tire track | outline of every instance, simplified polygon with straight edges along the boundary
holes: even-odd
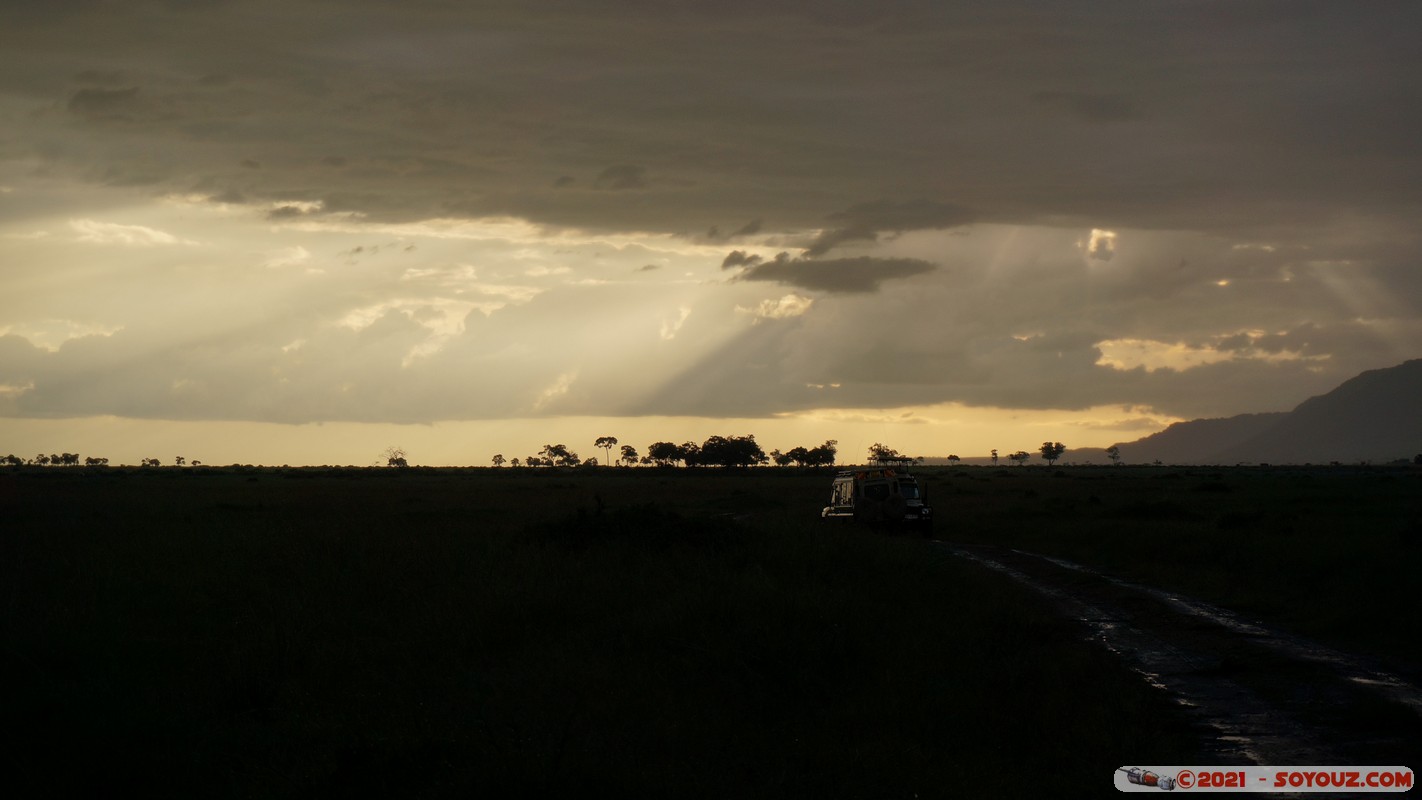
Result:
[[[1422,689],[1372,662],[1244,619],[1232,612],[1174,593],[1126,581],[1065,560],[1005,548],[937,542],[950,553],[1003,574],[1051,599],[1061,613],[1084,624],[1093,640],[1108,648],[1151,684],[1168,693],[1207,733],[1208,743],[1221,763],[1288,764],[1408,764],[1415,760],[1422,737]]]

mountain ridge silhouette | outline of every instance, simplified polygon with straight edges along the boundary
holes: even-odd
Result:
[[[1123,463],[1212,464],[1260,463],[1278,464],[1387,462],[1412,458],[1422,452],[1422,359],[1413,359],[1392,367],[1365,371],[1324,394],[1309,398],[1290,411],[1249,414],[1176,423],[1162,431],[1131,442],[1118,443]]]

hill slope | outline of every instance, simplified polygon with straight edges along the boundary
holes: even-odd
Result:
[[[1279,463],[1385,461],[1411,457],[1422,452],[1422,358],[1390,368],[1364,372],[1328,393],[1305,401],[1273,426],[1220,451],[1214,459],[1226,464],[1242,460],[1266,461]]]
[[[1187,464],[1214,463],[1221,452],[1261,434],[1288,416],[1287,412],[1244,414],[1226,418],[1202,419],[1172,424],[1164,430],[1136,441],[1119,445],[1123,461],[1130,463],[1149,463],[1157,460],[1166,463]]]
[[[1365,372],[1323,395],[1311,398],[1288,413],[1245,414],[1223,419],[1205,419],[1173,424],[1163,431],[1133,442],[1117,444],[1126,463],[1223,464],[1267,462],[1271,463],[1386,462],[1422,454],[1422,358],[1393,367]]]

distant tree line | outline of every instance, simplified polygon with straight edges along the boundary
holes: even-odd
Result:
[[[46,454],[42,453],[28,459],[11,454],[0,457],[0,465],[16,467],[25,466],[80,466],[80,454],[72,453]],[[85,467],[106,467],[111,463],[108,457],[84,457],[82,463]],[[202,462],[198,460],[188,460],[181,455],[174,458],[175,466],[201,466]],[[141,467],[155,467],[163,465],[161,460],[156,458],[144,458],[139,461]]]
[[[772,461],[778,466],[787,466],[792,463],[798,466],[829,466],[835,463],[837,455],[837,440],[828,440],[823,444],[813,448],[796,447],[783,453],[775,449],[770,455]]]
[[[728,436],[715,435],[700,443],[689,441],[679,444],[663,441],[655,442],[648,446],[646,454],[642,456],[632,445],[621,445],[615,461],[611,451],[620,444],[616,437],[606,436],[597,438],[593,445],[605,451],[606,464],[661,466],[708,466],[741,467],[767,464],[771,459],[756,441],[754,435]],[[566,444],[545,444],[537,454],[509,461],[501,454],[496,454],[491,460],[496,467],[508,463],[514,466],[557,467],[598,466],[597,458],[584,460]],[[780,461],[786,454],[775,453],[778,464],[799,463],[803,465],[833,464],[835,456],[834,441],[812,449],[796,448],[790,452],[788,460]]]
[[[738,467],[758,466],[772,463],[778,466],[829,466],[835,463],[837,456],[837,441],[829,440],[815,447],[796,447],[784,452],[776,450],[767,455],[753,435],[735,436],[714,435],[700,443],[688,441],[679,444],[667,441],[650,443],[644,455],[631,445],[621,444],[615,436],[598,437],[593,444],[604,451],[605,465],[670,467],[674,466],[697,467],[707,466]],[[560,467],[599,466],[597,458],[583,459],[566,444],[545,444],[539,453],[522,458],[507,459],[502,452],[493,456],[490,462],[496,467],[509,466]],[[614,459],[613,448],[618,448]]]
[[[598,437],[593,443],[594,447],[604,450],[604,465],[673,467],[723,466],[727,467],[764,465],[810,467],[833,466],[838,458],[838,442],[830,439],[815,447],[795,447],[785,451],[777,449],[766,454],[752,435],[740,436],[713,436],[701,443],[660,441],[650,444],[643,456],[632,445],[621,445],[616,459],[612,449],[619,446],[619,440],[612,436]],[[558,467],[599,466],[598,458],[583,459],[566,444],[545,444],[537,454],[509,460],[501,453],[493,455],[491,462],[495,467],[509,466]],[[867,463],[889,466],[902,466],[924,462],[924,457],[906,455],[880,442],[868,447]],[[1051,465],[1065,453],[1067,447],[1059,442],[1044,442],[1039,449],[1042,458]],[[1032,455],[1023,449],[1006,456],[1018,466],[1026,464]],[[955,465],[962,459],[954,453],[946,458]],[[1114,460],[1119,459],[1119,448],[1108,449]],[[997,464],[998,450],[991,450],[992,463]]]
[[[838,442],[830,439],[815,447],[798,446],[785,451],[776,449],[766,454],[753,435],[735,436],[715,435],[700,443],[659,441],[648,446],[645,455],[630,445],[621,445],[616,437],[604,436],[594,439],[593,446],[604,451],[604,464],[626,466],[745,467],[772,464],[779,467],[819,467],[835,465],[838,455]],[[522,459],[507,459],[501,452],[490,459],[494,466],[566,467],[599,466],[598,458],[583,459],[566,445],[549,443],[535,454]],[[80,455],[75,453],[41,454],[28,459],[11,454],[0,458],[0,466],[80,466]],[[867,463],[899,466],[924,462],[924,457],[906,455],[877,441],[867,449]],[[408,467],[410,463],[404,448],[390,446],[381,453],[382,462],[388,467]],[[1039,449],[1042,458],[1052,465],[1065,453],[1066,447],[1061,442],[1043,442]],[[1030,453],[1020,450],[1008,455],[1007,459],[1020,466],[1029,461]],[[82,462],[84,466],[100,467],[109,465],[109,458],[87,456]],[[202,462],[177,455],[172,461],[177,466],[200,466]],[[1120,464],[1120,449],[1114,446],[1105,451],[1114,464]],[[142,458],[141,467],[158,467],[163,465],[159,458]],[[998,464],[998,450],[991,450],[992,464]],[[949,454],[948,461],[956,464],[961,458]]]
[[[75,453],[45,454],[41,453],[30,459],[26,459],[10,454],[0,458],[0,463],[9,466],[21,466],[25,465],[44,466],[78,466],[80,462],[80,455]],[[98,459],[88,458],[83,462],[89,466],[105,465],[109,462],[107,458]]]

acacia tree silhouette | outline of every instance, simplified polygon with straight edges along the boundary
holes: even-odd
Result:
[[[766,463],[767,457],[752,435],[727,437],[713,436],[707,439],[698,449],[698,459],[700,463],[717,465],[729,468],[735,466],[747,466]]]
[[[670,465],[680,460],[680,454],[678,446],[672,442],[655,442],[648,446],[648,457],[655,463],[660,466]]]
[[[392,467],[408,467],[407,454],[403,449],[395,446],[391,446],[386,448],[381,455],[386,458],[386,465]]]
[[[546,444],[540,452],[546,465],[551,466],[557,466],[576,467],[581,463],[581,459],[576,453],[571,451],[563,444]]]
[[[1051,465],[1064,453],[1066,449],[1065,445],[1059,442],[1052,442],[1048,441],[1043,443],[1039,449],[1042,457]]]
[[[880,443],[875,443],[869,447],[869,460],[881,464],[907,464],[915,460],[914,458],[900,453],[896,450]]]
[[[611,449],[618,444],[618,438],[611,436],[602,436],[595,440],[595,447],[604,449],[606,453],[606,463],[610,465],[613,463],[611,455]]]

